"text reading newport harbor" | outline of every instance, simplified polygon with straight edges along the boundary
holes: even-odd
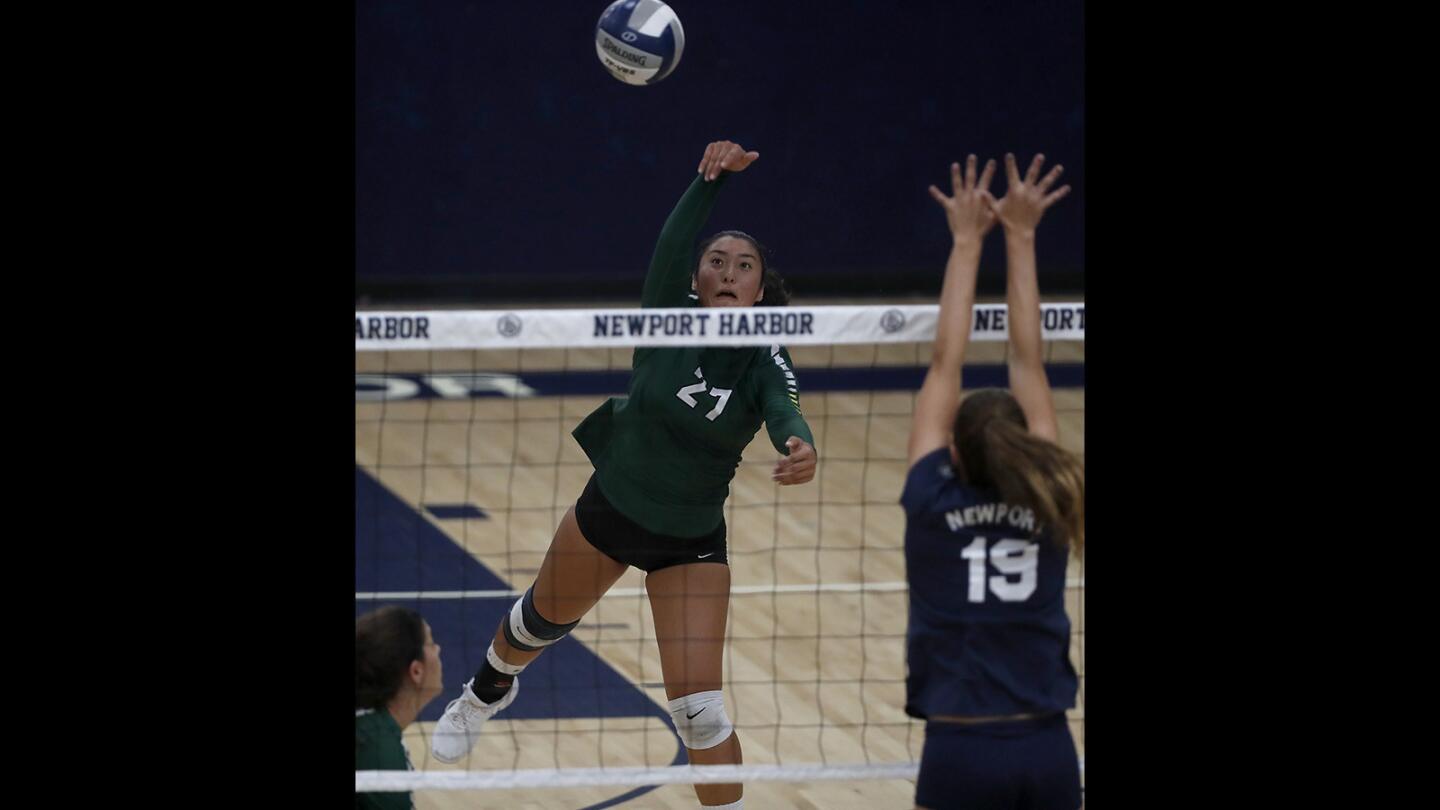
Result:
[[[712,313],[648,315],[594,315],[594,337],[647,336],[664,335],[707,336]],[[716,321],[716,334],[720,336],[755,335],[795,336],[813,334],[813,313],[771,312],[767,313],[721,313],[713,315]]]

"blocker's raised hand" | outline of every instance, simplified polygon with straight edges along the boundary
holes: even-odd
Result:
[[[1051,192],[1050,188],[1063,172],[1063,166],[1057,164],[1043,179],[1038,179],[1045,159],[1043,154],[1036,154],[1023,180],[1019,175],[1014,154],[1008,152],[1005,159],[1008,185],[1006,196],[997,202],[992,202],[992,209],[1007,231],[1029,235],[1033,233],[1046,209],[1069,193],[1071,187],[1067,185]]]
[[[947,197],[934,185],[929,186],[929,194],[944,208],[953,238],[958,241],[981,240],[994,224],[995,215],[991,207],[994,202],[988,188],[994,173],[995,160],[988,160],[981,175],[976,179],[976,156],[972,154],[967,157],[966,170],[962,176],[959,163],[951,163],[952,197]]]

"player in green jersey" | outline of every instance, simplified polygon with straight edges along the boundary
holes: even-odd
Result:
[[[401,740],[401,731],[413,722],[425,705],[444,690],[439,644],[435,643],[429,625],[413,609],[390,605],[356,618],[356,770],[413,770]],[[413,807],[409,792],[356,792],[356,807],[380,810],[408,810]]]
[[[482,667],[447,708],[432,737],[432,755],[450,763],[469,753],[480,725],[516,699],[519,672],[546,647],[566,635],[631,565],[645,570],[670,712],[692,764],[740,764],[742,753],[720,693],[723,649],[730,585],[722,508],[743,451],[763,423],[780,458],[771,475],[780,486],[812,481],[817,459],[812,434],[799,408],[798,389],[788,352],[779,345],[738,348],[636,348],[628,396],[609,400],[582,421],[573,434],[596,468],[582,495],[562,519],[536,580],[501,622]],[[739,231],[723,231],[701,242],[697,256],[691,250],[729,173],[743,172],[760,155],[723,140],[708,145],[695,178],[664,224],[643,286],[642,307],[719,307],[784,306],[789,294],[758,241]],[[740,809],[742,788],[737,784],[694,785],[701,806]]]

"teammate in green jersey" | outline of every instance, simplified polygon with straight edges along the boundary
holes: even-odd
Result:
[[[430,626],[412,609],[390,605],[356,618],[356,770],[413,770],[401,740],[401,731],[413,722],[425,705],[443,690],[440,645],[434,642]],[[380,810],[407,810],[413,806],[409,792],[356,792],[356,807]]]
[[[432,737],[432,755],[451,763],[469,753],[480,725],[517,698],[519,672],[548,646],[567,634],[631,565],[645,570],[670,712],[692,764],[740,764],[742,752],[719,690],[730,584],[722,508],[743,451],[763,423],[780,457],[771,475],[780,486],[811,482],[818,463],[812,434],[799,408],[798,389],[788,352],[779,345],[740,348],[636,348],[628,396],[610,399],[573,431],[596,470],[574,506],[563,517],[535,581],[501,622],[482,667],[447,708]],[[739,231],[721,231],[700,243],[698,256],[691,250],[729,173],[743,172],[760,154],[723,140],[707,146],[695,179],[664,224],[643,286],[642,307],[719,307],[784,306],[789,295],[757,240]],[[694,785],[701,806],[740,809],[742,788],[739,783]]]

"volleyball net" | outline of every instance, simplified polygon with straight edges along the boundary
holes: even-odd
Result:
[[[597,807],[614,803],[615,785],[635,788],[627,796],[664,784],[743,781],[762,807],[765,783],[843,780],[914,780],[925,725],[904,715],[905,639],[908,604],[903,548],[904,516],[899,506],[911,412],[930,357],[938,306],[931,304],[714,309],[621,308],[376,312],[356,312],[356,613],[401,603],[422,613],[442,648],[445,690],[403,734],[414,770],[356,772],[356,790],[517,790],[584,788]],[[533,581],[556,529],[593,470],[569,431],[608,397],[625,394],[636,346],[787,346],[820,460],[813,482],[779,487],[768,476],[778,457],[763,427],[745,451],[725,507],[731,588],[724,652],[724,695],[745,754],[740,766],[689,766],[669,718],[654,627],[642,572],[628,571],[564,640],[552,646],[523,672],[517,701],[486,724],[470,756],[448,766],[430,757],[429,730],[480,664],[502,615]],[[1046,362],[1060,422],[1060,444],[1084,457],[1084,304],[1042,304]],[[966,389],[1007,384],[1005,304],[976,304],[961,382]],[[1068,721],[1084,762],[1084,563],[1071,559],[1064,602],[1072,624],[1071,658],[1081,676],[1081,690]]]

